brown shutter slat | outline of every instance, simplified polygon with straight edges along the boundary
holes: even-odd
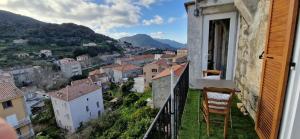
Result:
[[[295,28],[296,19],[298,10],[298,0],[271,0],[270,10],[269,25],[267,36],[267,40],[265,48],[265,58],[263,64],[260,93],[256,123],[256,130],[260,138],[265,139],[276,139],[278,136],[278,130],[279,130],[283,104],[288,76],[289,69],[289,63],[291,56],[291,52],[293,48],[293,44]]]

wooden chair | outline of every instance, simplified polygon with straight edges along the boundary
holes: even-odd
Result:
[[[222,71],[218,70],[207,70],[203,71],[203,78],[205,79],[220,80],[221,78]]]
[[[229,117],[231,121],[231,105],[234,93],[235,93],[235,91],[231,89],[225,88],[219,88],[209,87],[205,87],[203,90],[203,96],[202,109],[201,109],[203,113],[204,119],[207,125],[207,134],[209,137],[210,133],[210,114],[215,114],[224,115],[224,138],[226,138],[227,132],[228,123]]]

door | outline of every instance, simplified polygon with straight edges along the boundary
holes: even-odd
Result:
[[[211,69],[223,71],[222,79],[226,79],[229,80],[233,79],[233,74],[235,58],[236,43],[237,17],[237,12],[229,12],[227,13],[214,14],[208,15],[204,15],[203,29],[203,33],[202,56],[202,70],[211,70]]]
[[[264,56],[262,75],[261,81],[260,94],[256,124],[256,130],[260,138],[267,139],[276,139],[278,136],[278,132],[280,124],[283,106],[283,102],[285,95],[286,88],[288,76],[290,59],[293,46],[295,26],[296,21],[298,4],[298,0],[271,0],[269,19],[269,27],[267,35],[267,40],[265,48],[265,58]]]

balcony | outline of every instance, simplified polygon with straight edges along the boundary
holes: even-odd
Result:
[[[14,126],[15,129],[22,127],[31,123],[31,121],[29,117],[27,117],[23,119],[18,121],[19,122],[15,125]]]
[[[30,131],[21,135],[18,135],[18,138],[21,139],[27,139],[33,136],[34,136],[34,132],[35,131],[31,130]]]
[[[223,124],[224,124],[221,120],[223,120],[223,117],[219,117],[216,115],[212,115],[211,119],[220,119],[220,121],[218,124],[212,123],[210,130],[210,136],[208,137],[206,133],[206,124],[204,120],[203,116],[199,108],[199,104],[201,104],[201,90],[196,90],[188,89],[189,83],[188,79],[189,75],[189,66],[187,65],[181,76],[178,80],[175,86],[173,91],[174,95],[169,97],[166,101],[164,105],[160,110],[153,122],[150,126],[143,139],[169,138],[189,139],[198,138],[204,139],[207,138],[223,138]],[[258,137],[254,129],[254,121],[248,116],[244,116],[242,112],[238,109],[236,105],[239,101],[235,95],[232,105],[232,119],[233,123],[232,127],[228,127],[228,131],[227,138],[249,138],[254,139],[258,138]],[[174,100],[172,103],[172,98]]]

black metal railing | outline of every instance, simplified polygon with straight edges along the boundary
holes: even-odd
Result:
[[[186,101],[188,91],[189,87],[189,65],[187,64],[186,68],[183,72],[175,86],[173,91],[174,93],[174,114],[175,112],[174,119],[175,133],[173,134],[178,135],[178,131],[180,127],[181,123],[182,113],[183,115],[184,108]]]
[[[172,127],[171,120],[171,115],[174,114],[174,136],[178,136],[178,130],[180,127],[181,123],[181,119],[185,104],[189,86],[189,64],[187,64],[179,79],[178,79],[173,91],[174,95],[174,113],[171,113],[171,94],[168,98],[161,109],[160,110],[144,136],[144,139],[162,139],[160,138],[170,139],[172,136],[171,125]]]
[[[156,138],[159,139],[164,138],[166,139],[171,138],[171,96],[169,96],[165,103],[156,116],[154,120],[150,126],[144,137],[144,139],[152,139]]]

